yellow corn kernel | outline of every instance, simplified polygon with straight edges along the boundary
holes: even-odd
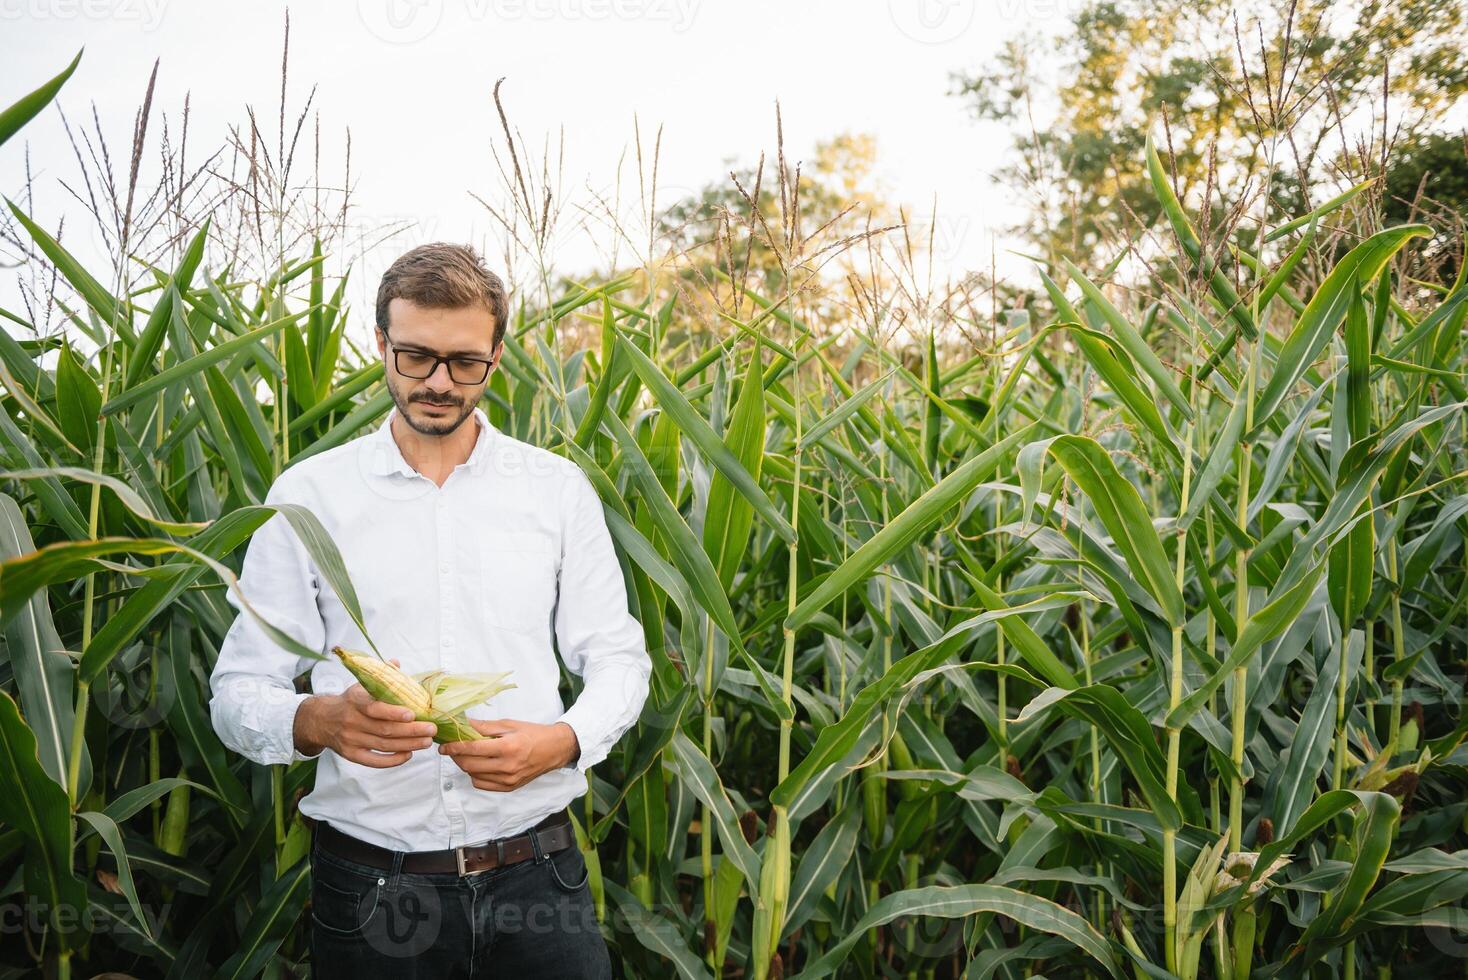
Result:
[[[430,696],[422,685],[394,666],[376,657],[334,646],[333,651],[352,674],[375,699],[410,708],[418,718],[432,711]]]

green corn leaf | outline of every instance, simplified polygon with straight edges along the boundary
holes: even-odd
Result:
[[[1017,727],[1054,707],[1082,718],[1101,731],[1136,780],[1151,809],[1164,829],[1177,830],[1183,826],[1184,815],[1165,789],[1165,761],[1150,724],[1120,691],[1102,684],[1073,689],[1049,688],[1036,696],[1013,721]]]
[[[1167,727],[1183,727],[1235,670],[1245,665],[1250,657],[1267,642],[1282,633],[1293,623],[1310,599],[1325,568],[1324,562],[1317,562],[1306,569],[1299,578],[1283,588],[1277,587],[1266,604],[1252,614],[1240,630],[1238,638],[1224,661],[1206,680],[1166,716]]]
[[[1373,280],[1392,257],[1413,238],[1432,234],[1428,226],[1419,224],[1394,227],[1375,234],[1351,250],[1334,268],[1317,290],[1279,351],[1274,367],[1256,403],[1254,417],[1255,431],[1261,430],[1290,393],[1325,346],[1333,332],[1345,317],[1358,283],[1365,284]]]
[[[1033,431],[1032,425],[1017,432],[969,459],[910,505],[905,510],[869,539],[807,597],[800,601],[784,622],[787,628],[797,629],[807,624],[813,616],[848,589],[862,581],[876,568],[915,540],[948,514],[955,504],[995,471],[1004,457]]]
[[[87,904],[84,884],[73,874],[70,807],[65,789],[42,769],[38,758],[36,737],[20,714],[20,709],[8,693],[0,690],[0,816],[6,826],[20,832],[25,842],[24,877],[26,892],[46,902],[46,917],[56,941],[65,949],[75,948],[85,940],[85,934],[72,927]]]
[[[182,522],[167,520],[158,517],[148,503],[130,486],[117,478],[78,467],[63,467],[10,470],[0,470],[0,478],[28,481],[62,478],[104,487],[112,491],[130,511],[145,521],[173,534],[187,536],[195,534],[206,528],[210,522]]]
[[[1185,615],[1183,601],[1158,534],[1135,487],[1121,476],[1105,450],[1091,438],[1079,436],[1059,436],[1050,442],[1049,451],[1091,502],[1098,516],[1137,579],[1162,608],[1170,626],[1182,625]]]
[[[1344,206],[1373,184],[1379,179],[1372,177],[1358,184],[1304,215],[1297,217],[1265,234],[1262,240],[1266,244],[1276,240],[1307,224],[1313,226],[1318,219]]]
[[[750,503],[770,527],[786,541],[793,543],[795,538],[794,530],[737,457],[723,442],[681,392],[642,351],[622,338],[618,338],[618,347],[628,359],[632,368],[681,431],[691,439],[703,454],[719,471]]]
[[[310,892],[310,861],[302,860],[271,883],[250,915],[238,945],[216,975],[224,980],[244,980],[258,975],[270,961],[299,919]]]
[[[654,469],[636,440],[617,416],[609,413],[604,421],[612,430],[622,450],[624,461],[650,510],[651,517],[658,531],[671,544],[671,561],[682,573],[695,599],[725,633],[734,649],[754,674],[769,705],[778,716],[789,717],[790,709],[777,692],[775,684],[766,670],[745,647],[726,593],[708,556],[663,489]]]
[[[178,267],[169,279],[160,297],[130,353],[123,388],[132,388],[144,374],[156,371],[156,358],[172,318],[174,305],[181,296],[189,292],[194,274],[202,260],[210,228],[210,219],[206,218],[186,248]]]
[[[47,593],[38,589],[11,607],[2,617],[8,664],[13,676],[14,690],[23,706],[41,769],[53,782],[66,787],[75,730],[74,681],[77,672],[57,630]],[[35,544],[20,508],[10,496],[0,494],[0,570],[12,561],[35,551]],[[83,746],[79,779],[79,792],[91,782],[90,755]]]
[[[632,934],[643,947],[670,963],[674,972],[682,980],[708,980],[710,975],[704,964],[689,950],[677,925],[644,907],[635,896],[612,881],[606,881],[607,891],[630,926]]]
[[[57,402],[57,420],[68,441],[88,457],[92,456],[101,396],[95,381],[78,362],[69,345],[63,345],[58,358],[55,381]]]
[[[714,819],[723,852],[737,865],[743,874],[752,894],[757,892],[761,876],[761,858],[745,840],[732,804],[713,765],[699,748],[681,731],[673,736],[670,748],[688,786]]]
[[[1074,264],[1066,261],[1067,271],[1086,297],[1114,332],[1115,336],[1131,357],[1152,380],[1167,399],[1189,420],[1193,415],[1192,408],[1166,368],[1139,333],[1092,282]]]
[[[1149,132],[1146,139],[1145,150],[1147,170],[1155,194],[1184,251],[1195,267],[1205,273],[1209,287],[1222,310],[1235,321],[1235,337],[1239,331],[1250,341],[1257,337],[1258,331],[1250,316],[1248,306],[1237,294],[1224,271],[1213,260],[1202,255],[1200,239],[1176,195]],[[1232,346],[1232,338],[1221,345],[1221,349]]]
[[[0,112],[0,145],[7,141],[51,102],[57,93],[74,72],[81,58],[83,51],[79,50],[67,67],[61,72],[33,91]]]
[[[146,937],[153,937],[140,903],[133,878],[131,863],[117,823],[105,813],[92,811],[78,811],[77,818],[90,826],[104,841],[116,860],[118,884],[127,900],[135,919]]]
[[[300,319],[302,312],[289,314],[199,353],[195,353],[193,343],[188,343],[185,353],[186,359],[112,398],[101,407],[101,414],[108,415],[173,386],[180,380],[201,373],[205,368],[230,358]],[[175,323],[182,322],[181,304],[175,299],[170,305]],[[175,338],[179,336],[176,329]]]
[[[903,917],[932,916],[948,918],[965,917],[984,912],[1003,915],[1028,928],[1058,936],[1082,951],[1114,977],[1120,977],[1119,965],[1106,942],[1083,917],[1051,901],[1008,887],[986,884],[971,884],[955,886],[930,886],[903,890],[884,896],[844,933],[843,938],[828,948],[821,957],[796,976],[802,980],[814,980],[834,972],[846,958],[848,950],[873,928]]]
[[[129,323],[128,307],[122,303],[92,277],[78,261],[53,237],[33,221],[16,205],[7,198],[6,203],[16,218],[48,259],[102,321],[115,329],[132,346],[135,342]]]
[[[1308,924],[1290,960],[1303,968],[1319,960],[1329,949],[1341,944],[1344,928],[1362,907],[1380,875],[1396,835],[1400,806],[1393,796],[1378,792],[1362,799],[1363,813],[1355,828],[1351,866],[1344,880],[1330,893],[1328,902],[1322,902],[1322,913]]]
[[[752,525],[753,505],[721,471],[715,471],[709,488],[703,533],[704,547],[718,572],[720,582],[726,591],[731,585],[749,541]],[[751,353],[726,438],[728,448],[744,471],[757,483],[763,471],[766,434],[763,375],[760,346],[756,346]]]

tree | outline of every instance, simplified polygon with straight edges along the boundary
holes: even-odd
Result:
[[[1029,34],[1010,40],[992,67],[955,75],[954,95],[967,100],[976,118],[1008,124],[1017,158],[999,176],[1026,197],[1035,219],[1019,229],[1046,255],[1105,261],[1158,213],[1136,164],[1149,131],[1169,150],[1180,194],[1203,211],[1204,232],[1225,222],[1268,182],[1270,217],[1300,214],[1330,190],[1381,174],[1391,146],[1425,133],[1468,93],[1468,57],[1460,43],[1466,20],[1461,0],[1406,0],[1396,3],[1297,2],[1240,11],[1224,0],[1092,0],[1083,7],[1057,45]],[[1241,188],[1239,200],[1225,200],[1223,187]],[[1051,93],[1048,79],[1067,78],[1067,86]]]
[[[1388,224],[1422,221],[1435,227],[1439,231],[1425,258],[1426,262],[1436,265],[1435,272],[1440,281],[1451,281],[1458,275],[1464,243],[1463,215],[1468,212],[1468,140],[1462,135],[1431,134],[1415,139],[1400,148],[1386,174],[1383,208]]]

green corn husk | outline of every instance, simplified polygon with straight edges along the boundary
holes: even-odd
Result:
[[[486,702],[503,691],[517,686],[505,680],[510,673],[474,673],[451,675],[441,670],[409,675],[375,656],[346,649],[338,645],[331,650],[365,689],[377,700],[410,708],[418,721],[431,721],[439,727],[433,741],[443,743],[486,738],[470,725],[464,713],[467,708]]]

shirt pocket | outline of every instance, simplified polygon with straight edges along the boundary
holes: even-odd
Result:
[[[480,540],[480,557],[483,587],[482,597],[484,618],[492,626],[518,633],[531,633],[549,630],[551,613],[556,601],[558,550],[550,535],[537,531],[514,531],[492,530]]]

